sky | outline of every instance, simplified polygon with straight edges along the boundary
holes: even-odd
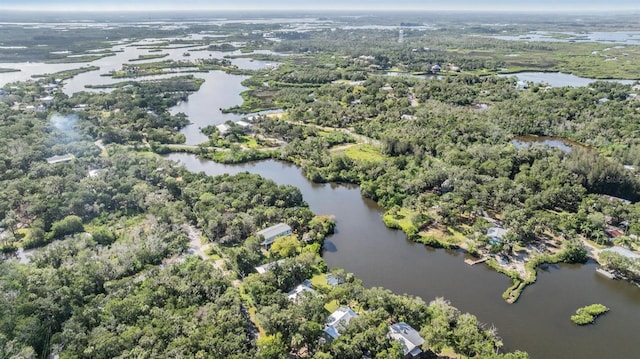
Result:
[[[605,1],[583,0],[440,0],[258,0],[0,0],[0,10],[53,11],[96,11],[133,11],[200,10],[357,10],[428,10],[479,11],[528,11],[561,12],[573,11],[577,12],[592,11],[640,11],[640,0],[615,0]]]

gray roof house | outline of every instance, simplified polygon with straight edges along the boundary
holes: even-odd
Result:
[[[287,296],[289,300],[295,302],[302,293],[306,292],[315,293],[315,291],[311,283],[308,279],[305,279],[301,284],[297,286],[292,290],[287,293]]]
[[[340,335],[340,331],[343,331],[349,324],[350,320],[358,316],[351,308],[347,307],[340,307],[328,317],[326,324],[325,323],[324,333],[326,340],[331,341],[336,338]]]
[[[261,230],[256,233],[257,236],[261,236],[264,238],[261,242],[261,245],[267,247],[269,246],[279,237],[288,235],[292,233],[292,230],[290,226],[284,223],[280,223]]]
[[[260,274],[263,274],[268,272],[274,267],[283,263],[284,263],[284,259],[280,259],[280,260],[273,262],[268,263],[257,267],[255,267],[256,271]]]
[[[403,347],[403,354],[405,358],[414,358],[418,356],[422,353],[421,346],[425,341],[414,328],[404,322],[400,322],[389,326],[389,337],[399,342]]]

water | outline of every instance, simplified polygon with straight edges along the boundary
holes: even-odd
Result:
[[[550,136],[517,136],[510,142],[517,148],[521,148],[535,146],[547,146],[557,148],[566,153],[570,152],[573,146],[584,146],[577,143],[563,138]]]
[[[181,112],[186,113],[191,123],[180,131],[186,136],[186,145],[193,145],[204,142],[209,139],[199,130],[209,125],[221,124],[229,120],[235,121],[243,116],[231,113],[223,114],[221,109],[228,108],[242,103],[241,92],[248,89],[240,83],[247,77],[227,74],[221,71],[212,71],[207,73],[198,73],[194,76],[205,80],[199,91],[190,95],[187,101],[182,102],[170,109],[170,113],[175,114]]]
[[[580,77],[570,74],[555,72],[518,72],[520,73],[508,74],[500,74],[499,77],[509,77],[516,76],[519,80],[536,83],[545,83],[553,87],[560,87],[564,86],[577,87],[586,86],[598,80],[598,79]],[[635,80],[628,80],[617,79],[613,80],[605,80],[608,81],[615,81],[624,84],[633,84]]]
[[[640,358],[640,347],[635,342],[640,325],[640,289],[627,283],[607,279],[595,274],[595,264],[547,266],[539,271],[538,282],[527,288],[518,303],[509,305],[501,298],[501,294],[511,283],[507,278],[483,265],[469,266],[463,263],[464,253],[435,249],[408,241],[402,232],[386,228],[381,221],[383,211],[373,202],[361,196],[358,187],[338,184],[317,184],[309,182],[296,166],[276,161],[266,161],[237,165],[224,165],[185,154],[172,154],[166,158],[179,161],[192,171],[203,171],[209,175],[232,174],[248,171],[273,180],[280,184],[289,184],[298,187],[312,210],[319,214],[331,214],[336,216],[336,233],[325,241],[323,257],[330,267],[340,267],[357,275],[368,286],[381,286],[397,292],[418,295],[428,302],[437,296],[444,296],[460,309],[477,315],[480,321],[495,325],[504,341],[506,350],[520,349],[529,352],[532,358]],[[569,318],[577,308],[591,303],[601,303],[611,308],[610,312],[599,318],[596,325],[581,327],[573,325]]]
[[[636,31],[617,31],[605,32],[601,31],[585,33],[566,32],[533,31],[526,34],[520,35],[507,35],[491,36],[494,38],[504,40],[519,41],[542,42],[589,42],[612,43],[623,43],[631,45],[636,45],[640,44],[640,32]],[[562,34],[562,37],[554,37],[554,34]]]
[[[62,91],[69,96],[81,91],[98,92],[109,92],[113,89],[87,89],[85,85],[109,85],[124,81],[133,80],[137,81],[154,80],[179,76],[185,74],[168,74],[135,78],[128,78],[116,79],[104,75],[121,68],[124,63],[141,63],[168,60],[185,60],[192,61],[200,59],[221,58],[227,55],[240,55],[240,51],[228,52],[206,51],[191,51],[189,58],[183,55],[189,48],[163,48],[161,52],[153,52],[144,48],[162,42],[163,39],[141,40],[133,46],[119,44],[109,50],[115,51],[115,56],[106,57],[90,63],[56,64],[34,63],[16,63],[0,64],[4,67],[20,69],[21,72],[6,73],[0,74],[0,87],[9,82],[29,80],[33,75],[51,73],[93,65],[100,69],[79,74],[68,80],[63,81]],[[220,110],[242,104],[241,92],[248,89],[240,84],[247,77],[227,74],[221,71],[211,71],[206,73],[194,73],[194,76],[205,80],[199,91],[189,96],[188,101],[183,102],[170,109],[170,113],[184,112],[192,123],[180,131],[186,136],[186,144],[193,145],[207,141],[207,137],[199,131],[202,127],[223,123],[229,120],[238,120],[244,116],[233,114],[224,114]],[[243,69],[257,70],[278,64],[272,62],[253,60],[249,58],[239,58],[230,60],[233,64]],[[160,59],[151,59],[132,62],[128,61],[149,54],[167,54],[170,55]],[[269,52],[269,54],[277,55],[277,53]]]

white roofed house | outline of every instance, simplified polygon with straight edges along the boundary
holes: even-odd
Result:
[[[76,157],[72,154],[66,154],[64,155],[58,155],[50,157],[46,159],[49,164],[55,164],[57,163],[68,162],[74,159]]]
[[[43,104],[47,105],[52,104],[55,98],[52,96],[46,96],[42,98],[40,98],[40,100]]]
[[[292,234],[292,230],[290,226],[284,223],[279,223],[272,226],[261,230],[256,233],[257,237],[262,237],[260,244],[265,247],[269,247],[278,237],[280,237]]]
[[[224,124],[218,124],[220,125],[216,125],[216,128],[222,137],[228,134],[230,130],[230,128],[228,125]]]
[[[307,279],[286,294],[289,300],[295,302],[302,293],[307,292],[311,293],[315,293],[313,286],[310,281]]]
[[[343,331],[348,325],[351,320],[359,315],[349,307],[340,307],[329,316],[325,325],[324,331],[324,338],[329,342],[336,338],[340,335],[340,331]]]
[[[421,346],[425,341],[413,327],[404,322],[400,322],[389,326],[389,337],[394,340],[398,341],[403,346],[403,354],[405,358],[413,358],[417,357],[422,353]]]
[[[252,126],[251,123],[248,122],[243,120],[240,120],[236,122],[236,126],[237,125],[245,129],[246,130],[251,130]]]

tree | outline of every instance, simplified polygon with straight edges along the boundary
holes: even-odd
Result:
[[[81,217],[74,215],[70,215],[57,222],[53,223],[52,228],[51,234],[52,238],[57,239],[64,237],[64,236],[84,231],[84,228]]]
[[[287,236],[278,237],[271,246],[270,252],[281,258],[284,258],[294,256],[299,250],[301,246],[300,242],[295,235],[289,235]]]
[[[286,359],[288,350],[285,344],[282,339],[282,333],[277,333],[273,335],[262,336],[257,340],[258,352],[258,359]]]

